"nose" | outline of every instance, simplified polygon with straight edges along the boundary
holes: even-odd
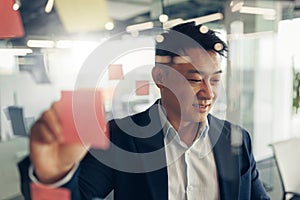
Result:
[[[214,96],[215,96],[213,91],[212,88],[211,84],[207,81],[203,81],[200,85],[199,89],[197,93],[197,98],[200,100],[209,100],[214,98]]]

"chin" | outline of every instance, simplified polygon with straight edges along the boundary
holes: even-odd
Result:
[[[206,117],[202,118],[200,118],[196,121],[200,123],[202,122],[206,122]]]
[[[202,113],[198,115],[197,121],[200,122],[205,122],[207,118],[208,114],[209,113]]]
[[[202,123],[200,122],[205,122],[207,118],[207,114],[199,116],[195,116],[188,121],[195,122],[200,123],[198,122]]]

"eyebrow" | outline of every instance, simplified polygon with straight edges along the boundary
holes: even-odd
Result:
[[[205,72],[200,70],[192,69],[193,70],[188,70],[189,75],[190,74],[194,74],[194,73],[202,75],[208,74],[206,73]],[[214,72],[210,75],[214,75],[217,74],[222,73],[222,70],[219,70]]]

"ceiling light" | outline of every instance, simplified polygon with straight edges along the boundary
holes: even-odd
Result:
[[[0,54],[10,54],[20,56],[24,56],[33,52],[31,49],[27,48],[6,48],[4,49],[0,49]]]
[[[231,6],[231,10],[232,12],[236,12],[240,10],[241,10],[242,6],[243,8],[244,2],[242,1],[231,1],[230,6]]]
[[[164,36],[160,35],[157,35],[156,38],[156,42],[158,43],[162,43],[164,40]]]
[[[163,23],[163,27],[164,29],[168,29],[181,23],[184,21],[182,18],[175,18],[177,19],[170,20]]]
[[[54,0],[48,0],[47,5],[46,3],[45,11],[46,13],[50,13],[52,11],[54,4]]]
[[[222,44],[221,43],[217,43],[214,45],[214,49],[217,51],[219,51],[223,49],[224,48]]]
[[[266,20],[275,20],[276,19],[276,15],[263,15],[263,18]]]
[[[44,48],[53,48],[54,46],[54,41],[48,40],[28,40],[27,42],[27,46],[29,47]]]
[[[249,7],[243,6],[240,11],[240,13],[251,14],[263,15],[274,16],[276,15],[276,13],[275,9],[264,8],[254,7]]]
[[[113,30],[114,28],[114,23],[112,22],[107,22],[105,25],[105,29],[108,30]]]
[[[206,26],[202,25],[199,30],[202,34],[206,34],[209,30],[210,29]]]
[[[56,48],[72,48],[74,46],[73,41],[67,40],[60,40],[56,42]]]
[[[164,14],[161,14],[159,17],[159,21],[162,23],[166,22],[167,20],[168,22],[168,17],[169,19],[168,15]]]
[[[21,4],[20,0],[15,0],[15,3],[13,5],[13,10],[15,11],[19,10],[20,6],[21,8]]]
[[[188,22],[195,21],[196,24],[199,25],[197,24],[202,24],[218,20],[222,20],[224,17],[222,13],[214,13],[216,14],[212,14],[200,17],[187,20],[184,22]]]
[[[153,22],[146,22],[144,23],[143,23],[132,25],[126,27],[126,31],[128,32],[137,31],[150,29],[154,27],[154,26]]]

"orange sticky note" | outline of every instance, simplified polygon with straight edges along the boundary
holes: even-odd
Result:
[[[123,78],[123,69],[122,64],[112,64],[110,65],[109,66],[109,80],[122,80]]]
[[[105,114],[103,106],[103,102],[100,90],[79,90],[77,91],[62,91],[62,95],[59,113],[60,113],[60,117],[62,128],[65,143],[70,143],[89,144],[94,147],[104,149],[108,148],[109,144],[109,132],[107,124],[105,118]]]
[[[30,184],[31,198],[33,200],[58,200],[56,199],[63,200],[71,200],[71,191],[65,188],[52,188],[37,184],[32,183]]]
[[[140,80],[136,81],[136,95],[139,96],[145,95],[149,95],[149,81],[147,80]]]

